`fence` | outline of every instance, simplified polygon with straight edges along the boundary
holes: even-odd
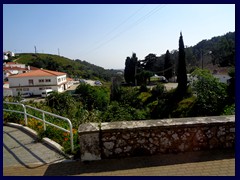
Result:
[[[46,130],[46,124],[47,124],[61,130],[65,132],[70,133],[71,153],[72,152],[74,151],[73,138],[72,125],[71,121],[67,118],[51,113],[40,109],[19,103],[9,102],[2,102],[5,104],[17,105],[22,106],[23,110],[23,111],[14,110],[10,109],[4,109],[3,107],[3,111],[13,112],[17,113],[24,114],[24,119],[26,127],[28,123],[28,116],[29,116],[43,122],[44,130],[45,132]],[[52,123],[47,121],[45,118],[45,114],[47,114],[54,117],[61,119],[68,122],[69,126],[69,130],[65,129],[64,128]],[[28,113],[27,110],[27,108],[29,108],[39,112],[42,113],[42,118],[40,118]]]

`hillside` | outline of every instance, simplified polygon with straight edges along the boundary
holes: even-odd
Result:
[[[106,70],[103,68],[89,63],[85,61],[77,60],[72,60],[68,58],[61,56],[49,54],[33,53],[22,53],[16,55],[16,59],[14,61],[28,65],[40,68],[57,71],[66,72],[68,75],[68,77],[75,78],[94,79],[98,79],[106,81],[110,81],[112,75],[116,73],[118,71],[112,70]]]
[[[203,40],[193,46],[185,47],[185,54],[186,64],[188,72],[197,67],[200,68],[208,69],[211,71],[217,70],[219,72],[226,73],[230,67],[235,66],[235,32],[230,32],[224,35],[214,37],[208,40]],[[150,66],[150,70],[156,73],[164,71],[164,64],[165,54],[158,56],[155,54],[149,53],[142,62],[144,62]],[[170,60],[174,67],[177,67],[178,59],[178,50],[170,50]]]
[[[227,72],[230,66],[235,66],[235,32],[230,32],[222,36],[214,37],[208,40],[203,40],[195,45],[190,47],[185,47],[185,54],[186,60],[187,70],[190,71],[196,67],[202,68],[202,65],[205,69],[209,69],[210,71],[214,71],[214,70]],[[93,79],[97,79],[106,81],[110,81],[112,76],[119,72],[118,70],[107,70],[103,68],[87,62],[78,59],[74,60],[61,56],[48,54],[34,53],[20,53],[12,60],[22,63],[40,68],[64,72],[68,73],[68,77],[75,78]],[[152,71],[157,73],[164,70],[164,60],[165,54],[158,57],[154,54],[150,54],[146,56],[144,61],[148,62],[153,60],[154,63],[150,63]],[[173,49],[170,53],[170,59],[175,67],[177,66],[178,58],[178,51]],[[147,57],[151,59],[146,60]]]
[[[189,67],[187,68],[197,67],[201,67],[203,64],[203,67],[212,71],[212,70],[217,69],[226,69],[231,66],[235,66],[235,32],[230,32],[226,34],[221,36],[217,36],[212,38],[208,40],[203,40],[195,45],[196,46],[188,47],[185,49],[186,55],[186,63],[187,63]]]

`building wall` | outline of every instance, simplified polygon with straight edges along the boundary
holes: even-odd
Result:
[[[17,96],[20,91],[20,93],[25,92],[30,92],[34,94],[32,95],[41,95],[43,89],[51,89],[55,91],[62,92],[64,91],[64,83],[66,83],[66,80],[64,81],[58,82],[58,79],[66,79],[66,76],[66,75],[61,76],[53,76],[35,77],[31,77],[17,78],[13,78],[9,77],[9,86],[12,90],[13,94],[13,96]],[[31,84],[29,84],[29,80],[33,80]],[[47,81],[51,80],[50,81],[50,82]]]
[[[78,130],[79,134],[81,157],[82,160],[96,160],[110,158],[128,157],[133,156],[149,155],[165,153],[175,153],[191,151],[207,150],[212,149],[231,148],[235,148],[235,116],[217,116],[215,117],[202,117],[190,118],[168,119],[158,120],[114,122],[98,124],[96,123],[92,123],[80,125]]]
[[[4,98],[6,96],[13,96],[12,90],[8,88],[3,88],[3,94]]]
[[[215,78],[219,79],[220,82],[227,84],[229,79],[232,78],[228,75],[215,75],[217,74],[213,75]]]
[[[26,68],[26,65],[24,64],[15,64],[9,63],[11,64],[7,63],[4,65],[7,67],[13,67]]]

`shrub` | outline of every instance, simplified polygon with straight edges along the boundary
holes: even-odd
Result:
[[[197,98],[195,106],[195,115],[197,116],[201,116],[201,115],[205,116],[212,115],[220,115],[221,112],[225,105],[227,97],[227,86],[219,81],[218,79],[214,78],[210,72],[206,70],[197,69],[191,74],[195,77],[197,77],[197,80],[193,82],[193,91],[195,91]]]
[[[173,117],[179,118],[192,116],[192,110],[196,101],[196,97],[192,96],[192,97],[185,99],[184,99],[178,103],[178,105],[176,109],[174,111],[173,109],[172,116]]]
[[[222,115],[235,115],[235,104],[231,104],[233,105],[227,105],[224,107]]]
[[[105,110],[107,107],[110,101],[110,95],[108,91],[105,87],[99,87],[91,86],[87,84],[80,84],[77,88],[75,92],[75,93],[79,95],[79,99],[83,104],[87,110],[97,109],[100,110]]]

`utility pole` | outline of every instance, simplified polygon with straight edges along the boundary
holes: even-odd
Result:
[[[60,52],[58,47],[58,56],[60,56]]]
[[[34,47],[35,51],[35,55],[37,52],[36,46],[34,46]]]
[[[137,80],[136,76],[137,72],[137,64],[135,62],[135,86],[137,86]]]

